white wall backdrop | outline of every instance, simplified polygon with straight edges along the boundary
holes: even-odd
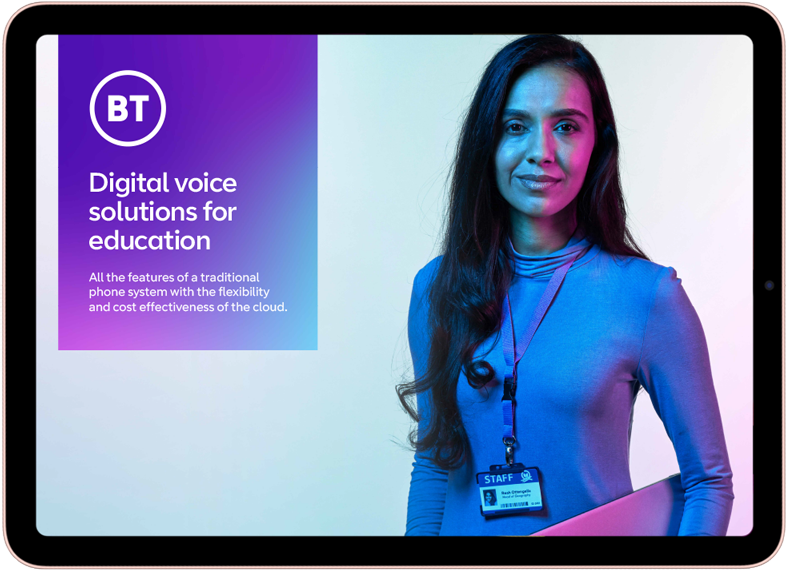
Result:
[[[38,529],[46,535],[403,535],[412,454],[400,447],[410,426],[393,389],[411,369],[405,331],[413,277],[435,254],[444,207],[445,183],[461,119],[485,64],[512,36],[324,36],[319,43],[319,351],[57,352],[57,304],[56,117],[41,115],[48,142],[38,149],[50,170],[38,178],[38,432]],[[634,235],[654,262],[675,268],[704,325],[734,476],[735,503],[729,534],[746,535],[752,526],[752,44],[745,36],[586,36],[569,36],[583,42],[595,56],[607,79],[622,146],[622,180]],[[637,402],[631,451],[633,488],[643,487],[679,471],[673,449],[644,392]],[[39,109],[55,106],[55,82],[41,82]],[[48,70],[56,59],[56,42],[40,44],[39,57]],[[289,497],[307,494],[308,509],[291,509]]]

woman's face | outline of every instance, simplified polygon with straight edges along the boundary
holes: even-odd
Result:
[[[502,120],[502,134],[495,153],[496,182],[501,194],[510,205],[512,217],[520,215],[536,218],[553,216],[561,212],[572,215],[572,210],[564,210],[576,197],[582,186],[595,142],[595,130],[590,93],[585,83],[576,73],[552,65],[546,64],[529,69],[514,82],[504,106]]]

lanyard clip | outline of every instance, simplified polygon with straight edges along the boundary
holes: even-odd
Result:
[[[513,466],[514,461],[513,450],[513,446],[516,440],[514,436],[507,437],[503,437],[503,443],[506,449],[505,458],[506,456],[506,462],[508,466]]]

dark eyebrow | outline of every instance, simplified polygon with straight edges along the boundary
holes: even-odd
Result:
[[[589,118],[582,112],[576,109],[567,108],[565,109],[557,109],[548,114],[548,117],[555,118],[569,116],[578,116],[583,118],[586,122],[590,122]],[[532,119],[531,114],[525,111],[516,109],[505,109],[503,112],[503,118],[519,117],[525,119]]]

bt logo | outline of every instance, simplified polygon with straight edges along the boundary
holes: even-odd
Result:
[[[159,131],[164,123],[166,112],[166,101],[162,90],[152,78],[141,72],[130,70],[125,70],[113,73],[104,78],[94,89],[90,102],[90,116],[95,129],[104,139],[113,144],[126,147],[138,146],[152,139]]]

